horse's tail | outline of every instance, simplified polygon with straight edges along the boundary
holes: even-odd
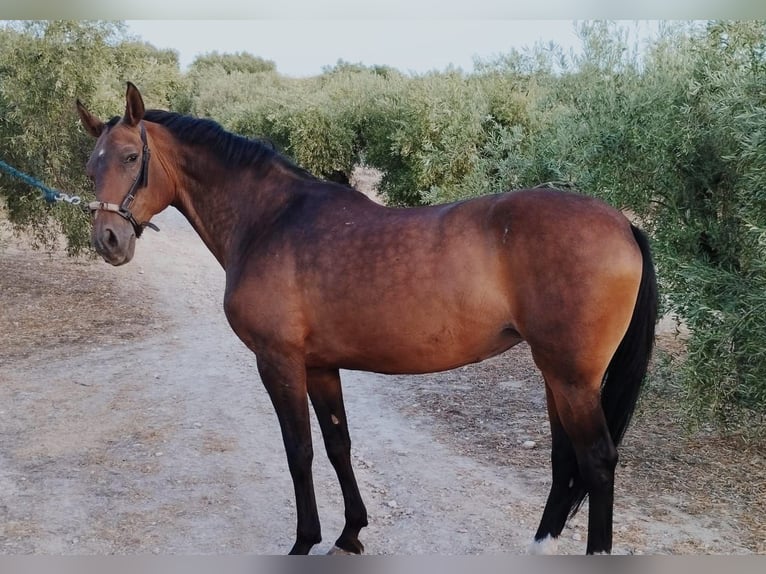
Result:
[[[644,233],[635,226],[631,226],[633,234],[642,254],[643,262],[642,276],[636,302],[628,329],[609,364],[602,384],[601,403],[613,443],[617,447],[620,443],[634,412],[650,360],[654,344],[655,327],[658,309],[658,293],[656,277],[648,240]],[[579,476],[576,476],[572,494],[574,498],[570,513],[570,517],[576,513],[587,492]]]
[[[602,388],[602,407],[614,445],[619,445],[634,412],[653,349],[658,308],[658,288],[649,243],[645,234],[635,226],[631,226],[636,241],[641,251],[643,259],[643,271],[638,294],[632,317],[627,331],[608,366]]]

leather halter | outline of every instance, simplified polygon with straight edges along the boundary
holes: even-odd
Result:
[[[91,212],[100,211],[108,211],[116,213],[131,223],[134,229],[136,237],[140,237],[145,227],[148,227],[156,231],[160,231],[157,226],[148,221],[140,223],[136,220],[130,209],[138,190],[142,189],[148,185],[148,171],[150,155],[150,150],[148,146],[144,124],[140,122],[140,136],[143,144],[141,168],[133,182],[128,192],[119,205],[111,203],[95,201],[88,204],[88,208]]]

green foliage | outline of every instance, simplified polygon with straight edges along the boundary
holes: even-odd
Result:
[[[467,175],[474,170],[478,151],[485,138],[483,121],[487,114],[486,100],[478,92],[478,86],[458,72],[449,72],[445,74],[431,74],[407,81],[397,98],[389,98],[387,104],[396,103],[395,109],[386,110],[378,117],[386,117],[388,124],[388,137],[381,140],[388,145],[384,153],[370,153],[368,157],[369,164],[384,170],[382,190],[393,204],[435,203],[469,194],[462,189]],[[391,178],[390,159],[402,163],[409,172],[409,178]],[[386,152],[394,158],[386,158]],[[374,141],[370,136],[366,141]],[[486,191],[478,188],[479,193]]]
[[[80,129],[74,104],[77,97],[87,102],[94,111],[105,116],[124,106],[125,79],[132,79],[147,86],[150,101],[164,107],[180,76],[176,53],[158,51],[147,45],[124,41],[124,28],[115,22],[88,22],[47,21],[5,24],[0,30],[0,155],[7,163],[53,187],[73,195],[87,196],[91,186],[84,173],[84,165],[93,145],[91,138]],[[66,204],[49,206],[41,200],[39,191],[4,174],[0,182],[0,195],[6,199],[9,219],[15,224],[30,231],[35,245],[52,247],[63,231],[70,252],[77,253],[88,246],[88,220],[84,213]]]
[[[197,57],[191,66],[190,73],[200,72],[208,70],[213,67],[217,73],[230,74],[237,72],[251,74],[270,72],[276,72],[276,65],[273,61],[260,58],[244,52],[240,52],[233,54],[221,54],[216,51]]]
[[[212,68],[197,69],[193,66],[189,74],[192,92],[190,112],[200,116],[213,117],[228,129],[246,136],[267,139],[302,166],[321,177],[350,176],[353,167],[361,161],[362,137],[363,127],[369,120],[371,106],[385,85],[384,70],[366,70],[353,66],[339,65],[317,78],[301,79],[285,78],[274,73],[264,72],[255,74],[239,72],[224,75]]]
[[[74,135],[75,119],[73,104],[77,96],[87,97],[97,91],[103,69],[103,56],[108,50],[110,41],[119,30],[116,26],[103,23],[85,24],[70,22],[26,23],[0,29],[0,75],[0,136],[2,143],[2,156],[6,162],[44,181],[47,185],[75,194],[87,187],[82,167],[86,143]],[[7,198],[10,220],[30,229],[37,243],[47,245],[54,243],[69,206],[43,207],[38,191],[8,177],[2,177],[0,192]],[[75,222],[74,227],[83,226],[85,222]]]
[[[669,297],[687,322],[692,333],[683,372],[688,396],[697,413],[715,417],[724,424],[735,420],[741,409],[766,410],[766,360],[762,349],[766,336],[766,254],[763,230],[766,224],[764,196],[766,147],[762,140],[766,127],[766,93],[763,88],[766,78],[766,24],[757,22],[731,23],[714,23],[691,38],[685,76],[686,83],[673,119],[681,134],[676,146],[677,164],[673,167],[679,182],[675,193],[666,193],[662,210],[657,210],[657,233]]]

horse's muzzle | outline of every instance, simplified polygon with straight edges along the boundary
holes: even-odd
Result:
[[[106,224],[94,228],[92,236],[92,243],[95,249],[107,263],[116,266],[122,265],[128,263],[132,258],[134,254],[136,236],[130,226],[114,226]]]

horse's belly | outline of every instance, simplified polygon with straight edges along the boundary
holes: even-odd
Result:
[[[307,363],[311,366],[330,366],[347,369],[371,371],[389,374],[415,374],[442,371],[477,362],[498,354],[520,342],[522,338],[512,327],[498,323],[492,326],[470,329],[442,325],[435,329],[413,328],[396,330],[381,328],[369,330],[364,333],[356,332],[353,337],[337,339],[333,345],[329,340],[323,344],[307,346]]]

